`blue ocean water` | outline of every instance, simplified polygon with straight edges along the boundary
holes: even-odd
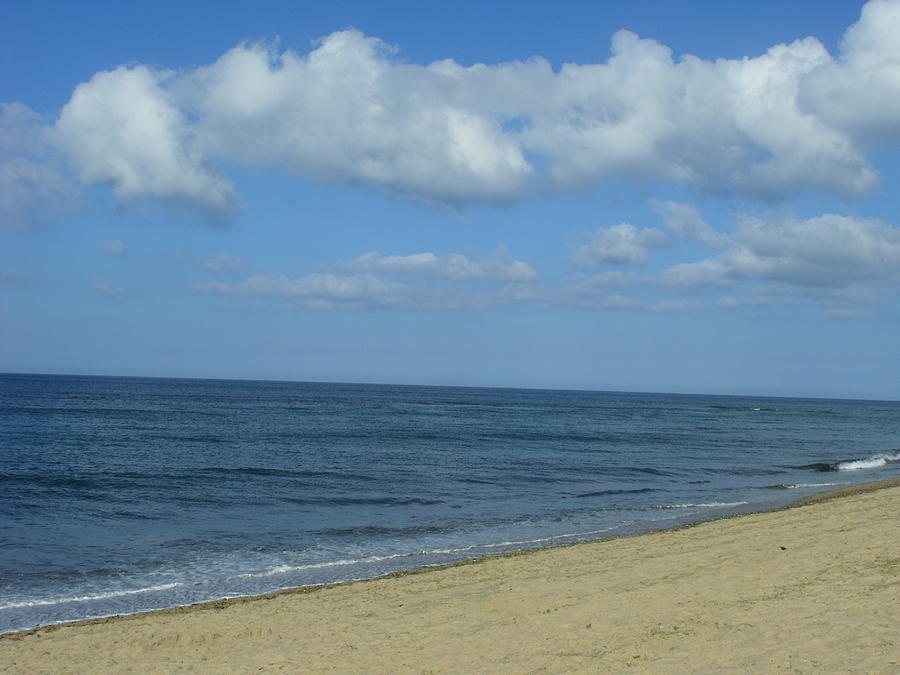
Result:
[[[298,586],[355,579],[498,552],[614,536],[784,504],[811,493],[853,483],[900,476],[900,402],[885,402],[598,392],[24,375],[0,375],[0,633],[73,619],[139,611]]]

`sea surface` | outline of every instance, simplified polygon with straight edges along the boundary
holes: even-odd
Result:
[[[805,495],[854,483],[900,476],[900,402],[441,387],[29,375],[0,375],[0,633],[76,619],[140,611],[300,586],[372,577],[395,571],[508,551],[616,536],[786,504]]]

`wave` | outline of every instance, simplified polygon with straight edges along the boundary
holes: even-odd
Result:
[[[622,521],[616,525],[604,528],[582,532],[557,534],[533,539],[474,544],[459,548],[438,549],[422,551],[422,555],[440,555],[462,553],[479,549],[488,549],[521,546],[531,547],[549,542],[560,541],[576,538],[589,538],[616,530],[624,526],[632,524],[633,521]]]
[[[652,508],[659,509],[671,509],[694,508],[721,508],[745,505],[749,503],[748,501],[739,501],[735,502],[719,502],[697,503],[688,503],[668,505],[657,505]]]
[[[530,539],[475,543],[470,545],[459,547],[420,550],[384,555],[378,555],[355,559],[342,559],[302,565],[278,565],[262,571],[239,574],[236,578],[255,578],[275,576],[294,572],[335,567],[345,567],[363,564],[379,563],[399,559],[420,558],[430,556],[450,556],[469,553],[473,551],[488,552],[494,549],[508,549],[516,547],[532,548],[551,543],[577,539],[591,539],[629,525],[634,521],[623,521],[613,526],[581,532],[565,533]],[[441,564],[441,562],[425,563],[426,567]]]
[[[837,469],[841,471],[848,471],[871,468],[877,468],[893,462],[900,462],[900,450],[896,450],[893,454],[883,454],[864,459],[851,460],[838,463]]]
[[[395,537],[426,534],[441,534],[448,531],[449,526],[425,525],[420,525],[404,527],[393,527],[373,525],[365,526],[326,528],[310,531],[310,533],[318,536],[337,537],[354,537],[359,538],[368,537],[372,538],[381,537]]]
[[[106,593],[91,595],[56,598],[50,600],[28,601],[0,605],[0,610],[29,607],[46,606],[56,605],[68,603],[85,602],[109,599],[124,596],[169,590],[184,585],[181,583],[170,583],[156,586],[124,591],[113,591]]]
[[[880,454],[865,458],[848,459],[832,463],[824,462],[819,462],[790,468],[804,469],[822,472],[845,471],[854,471],[864,469],[870,469],[882,467],[891,463],[900,462],[900,448],[890,452]]]
[[[250,466],[248,467],[208,467],[199,469],[195,472],[228,476],[250,476],[296,478],[321,478],[345,480],[367,481],[376,480],[371,475],[347,472],[320,470],[297,470]]]
[[[398,506],[427,506],[443,504],[444,500],[436,499],[428,499],[412,497],[351,497],[347,496],[335,497],[326,497],[283,497],[282,501],[293,504],[304,505],[336,505],[340,506],[355,505]]]
[[[239,574],[235,578],[257,578],[266,577],[300,571],[338,567],[352,566],[367,563],[377,563],[399,558],[411,557],[417,554],[411,553],[399,553],[395,554],[382,556],[373,556],[357,559],[342,559],[318,563],[312,563],[304,565],[278,565],[269,569],[259,572],[252,572]]]
[[[827,482],[823,483],[810,483],[788,484],[777,484],[764,486],[765,489],[793,489],[812,488],[829,487],[843,485],[847,485],[847,482]]]
[[[638,489],[619,489],[605,490],[582,493],[574,495],[577,498],[618,495],[631,494],[642,494],[652,492],[664,491],[658,488],[642,488]]]

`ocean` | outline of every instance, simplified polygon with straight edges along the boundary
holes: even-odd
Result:
[[[900,476],[900,402],[606,392],[0,374],[0,633],[76,619],[142,611],[294,587],[374,577],[395,571],[509,551],[618,536],[783,505],[809,494],[850,484]]]

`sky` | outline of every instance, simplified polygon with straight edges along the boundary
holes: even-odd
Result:
[[[226,378],[900,399],[900,0],[869,0],[556,2],[172,2],[6,0],[0,14],[0,372]]]

